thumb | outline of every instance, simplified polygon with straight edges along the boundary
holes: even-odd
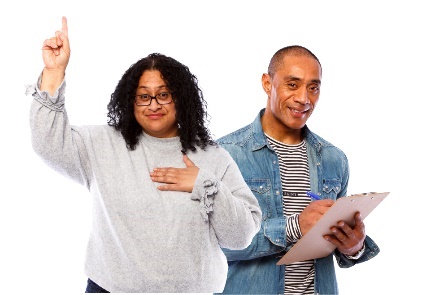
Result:
[[[187,167],[191,167],[196,165],[189,159],[187,155],[183,155],[183,160]]]

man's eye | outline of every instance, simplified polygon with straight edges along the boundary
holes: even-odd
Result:
[[[298,86],[294,83],[288,83],[288,86],[291,88],[295,88]]]
[[[318,93],[320,88],[317,86],[312,86],[314,87],[310,87],[309,90],[309,91],[314,93]]]

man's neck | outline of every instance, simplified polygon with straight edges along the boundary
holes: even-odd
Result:
[[[271,137],[272,138],[280,142],[291,145],[298,144],[303,141],[303,134],[302,129],[292,129],[286,128],[286,127],[274,122],[266,122],[263,116],[261,119],[262,126],[264,133]]]

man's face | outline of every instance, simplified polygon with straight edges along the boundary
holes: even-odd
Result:
[[[322,72],[318,61],[310,57],[304,56],[295,56],[291,55],[285,57],[282,64],[277,70],[273,78],[266,74],[263,75],[262,82],[263,87],[268,96],[267,110],[269,109],[272,115],[271,122],[280,132],[287,133],[298,131],[305,126],[306,122],[312,113],[319,99]]]

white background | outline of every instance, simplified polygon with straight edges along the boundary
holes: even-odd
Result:
[[[338,146],[348,155],[351,171],[349,193],[372,191],[387,191],[392,192],[366,220],[366,231],[381,248],[380,254],[372,260],[349,269],[336,269],[341,294],[415,294],[420,286],[417,274],[421,262],[421,252],[416,243],[421,231],[419,226],[421,201],[420,189],[420,128],[422,47],[420,41],[422,22],[415,1],[245,1],[65,1],[29,1],[11,1],[0,10],[1,47],[0,62],[1,85],[0,148],[1,163],[0,244],[0,294],[76,294],[85,292],[86,280],[83,270],[84,258],[91,222],[90,196],[85,188],[63,177],[50,169],[32,152],[28,119],[31,97],[24,95],[26,84],[34,84],[42,69],[41,47],[43,41],[61,27],[61,15],[67,16],[72,53],[67,73],[67,110],[72,124],[105,124],[109,98],[122,74],[134,62],[152,52],[159,52],[173,57],[187,65],[198,78],[206,99],[211,120],[210,129],[216,138],[251,122],[267,101],[259,81],[273,53],[281,47],[297,44],[307,47],[319,57],[323,67],[322,90],[318,106],[307,124],[312,130]]]

